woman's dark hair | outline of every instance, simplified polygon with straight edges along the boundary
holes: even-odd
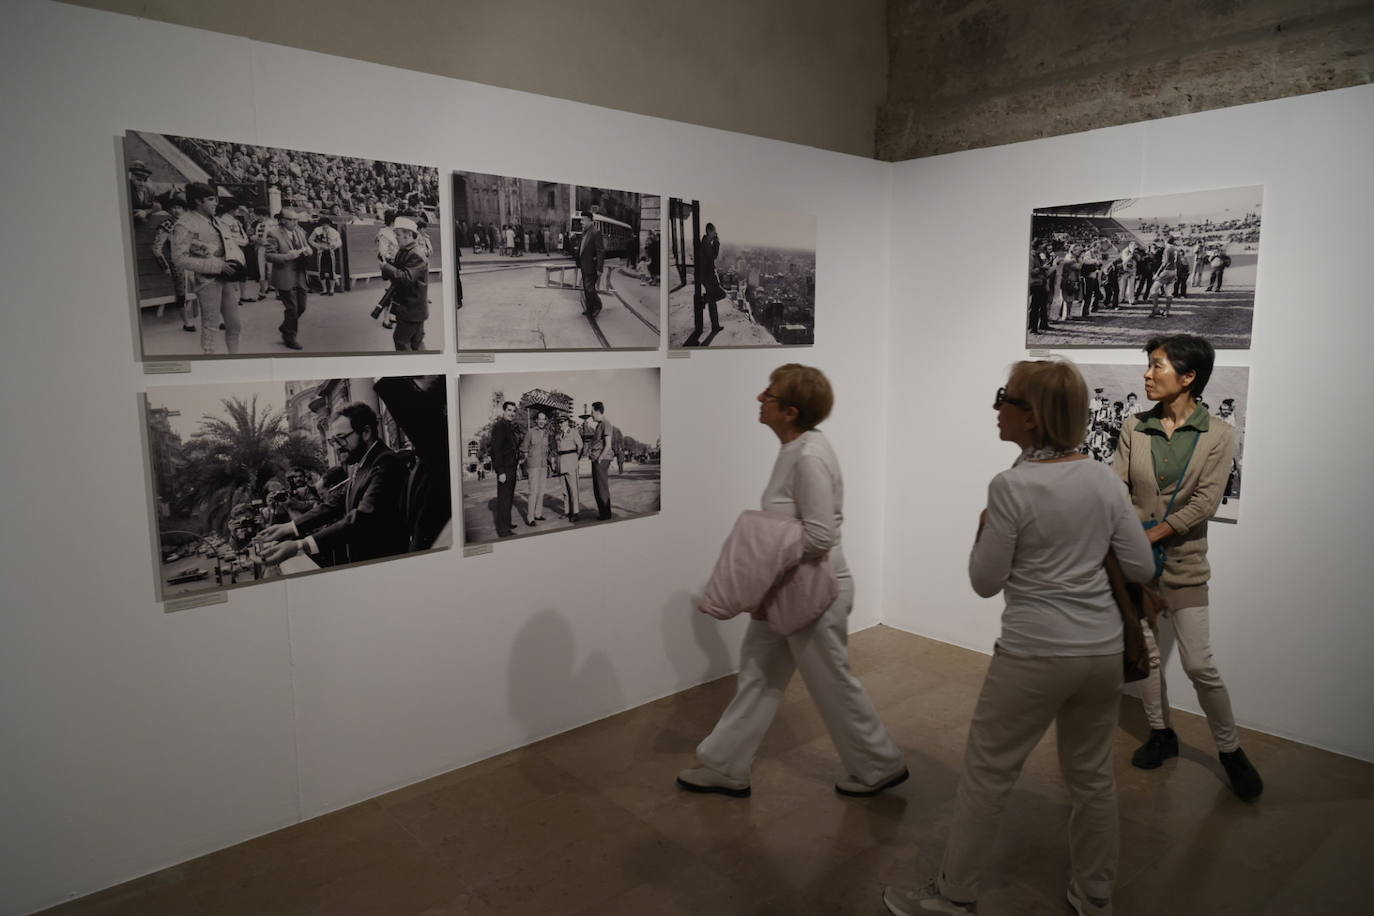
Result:
[[[1153,338],[1142,349],[1147,355],[1158,349],[1163,349],[1175,372],[1181,376],[1192,372],[1196,373],[1194,380],[1187,390],[1194,399],[1200,399],[1213,371],[1215,352],[1210,342],[1203,337],[1186,334],[1178,334]]]

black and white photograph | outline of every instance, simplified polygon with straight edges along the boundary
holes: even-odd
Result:
[[[657,349],[660,341],[660,198],[654,195],[536,179],[457,171],[453,176],[453,222],[456,255],[455,292],[457,350],[463,352]]]
[[[1032,215],[1026,328],[1027,347],[1139,347],[1158,334],[1188,333],[1206,337],[1218,349],[1249,349],[1251,340],[1262,220],[1263,186],[1234,188],[1036,208]]]
[[[472,546],[500,539],[584,528],[600,523],[657,514],[661,502],[660,372],[658,368],[585,371],[465,374],[459,378],[460,429],[459,440],[464,542]]]
[[[668,328],[670,349],[705,348],[751,348],[814,344],[815,311],[816,223],[815,216],[761,211],[756,209],[671,198],[669,212]]]
[[[1110,466],[1114,459],[1123,423],[1130,416],[1150,409],[1155,405],[1145,397],[1142,365],[1078,364],[1090,392],[1090,418],[1087,437],[1079,451]],[[1249,367],[1215,366],[1200,403],[1211,414],[1212,422],[1227,422],[1236,431],[1236,450],[1222,501],[1215,516],[1216,521],[1238,522],[1242,481],[1245,425],[1248,414]]]
[[[253,584],[258,582],[450,547],[453,540],[446,378],[430,375],[155,387],[145,393],[159,555],[159,588],[162,599]]]
[[[133,130],[123,137],[138,330],[142,360],[179,360],[235,357],[349,355],[385,352],[440,352],[445,345],[438,170],[433,167]]]

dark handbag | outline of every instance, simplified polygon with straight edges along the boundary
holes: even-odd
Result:
[[[1201,434],[1197,432],[1176,483],[1174,492],[1171,497],[1163,517],[1167,519],[1171,511],[1180,489],[1193,454]],[[1157,542],[1151,545],[1155,566],[1155,579],[1160,578],[1164,571],[1166,559],[1166,551],[1163,543]],[[1161,520],[1152,519],[1142,522],[1142,526],[1146,531],[1160,524]]]
[[[1142,627],[1147,625],[1153,628],[1155,619],[1163,606],[1162,599],[1154,585],[1140,585],[1127,582],[1113,550],[1109,549],[1104,560],[1104,565],[1123,625],[1123,681],[1129,683],[1147,678],[1150,670],[1149,657]]]

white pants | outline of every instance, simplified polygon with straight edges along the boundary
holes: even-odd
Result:
[[[789,636],[780,636],[763,621],[751,620],[742,645],[736,694],[712,731],[697,748],[698,759],[706,766],[737,779],[748,780],[753,759],[775,715],[785,689],[795,670],[799,670],[830,734],[847,774],[863,783],[874,784],[901,769],[902,755],[878,716],[866,690],[850,670],[847,657],[847,619],[853,603],[853,580],[840,579],[840,595],[816,622]]]
[[[527,519],[532,520],[543,516],[543,502],[547,479],[547,471],[542,462],[535,462],[536,466],[528,468],[529,490],[527,502]]]
[[[1185,672],[1192,682],[1219,751],[1233,753],[1240,745],[1228,692],[1214,663],[1210,643],[1209,608],[1203,606],[1180,609],[1161,615],[1159,620],[1171,622]],[[1143,626],[1150,662],[1150,673],[1142,685],[1141,694],[1148,722],[1152,729],[1169,728],[1169,709],[1166,686],[1162,668],[1162,657],[1167,655],[1169,641],[1165,639],[1165,650],[1162,654],[1151,628]]]
[[[1028,757],[1052,722],[1056,724],[1059,763],[1072,803],[1069,827],[1070,869],[1081,891],[1093,897],[1111,898],[1118,864],[1119,837],[1112,740],[1117,721],[1122,680],[1122,655],[1020,658],[998,653],[992,659],[976,707],[967,742],[964,769],[956,795],[955,815],[942,863],[938,889],[947,898],[962,902],[975,901],[1007,798],[1017,780]]]

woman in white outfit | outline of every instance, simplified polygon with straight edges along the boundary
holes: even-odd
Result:
[[[1002,628],[971,723],[954,816],[939,875],[921,890],[886,887],[883,898],[889,912],[902,916],[973,913],[1002,811],[1026,759],[1051,724],[1055,724],[1060,766],[1071,800],[1069,902],[1078,914],[1109,914],[1118,858],[1117,806],[1112,749],[1122,683],[1123,626],[1103,564],[1110,547],[1129,581],[1147,582],[1155,573],[1152,552],[1124,486],[1108,467],[1077,453],[1087,427],[1089,396],[1081,375],[1071,361],[1020,361],[994,400],[1000,437],[1022,448],[1015,464],[992,479],[968,568],[974,590],[983,598],[1005,593]]]
[[[839,595],[815,622],[785,637],[773,631],[764,620],[751,619],[742,646],[736,694],[712,731],[697,748],[698,766],[681,771],[677,781],[682,789],[741,797],[750,795],[750,767],[794,671],[798,669],[826,724],[847,775],[834,786],[841,795],[870,796],[903,782],[909,776],[900,751],[881,722],[865,689],[849,668],[847,656],[847,619],[853,604],[853,581],[840,546],[843,485],[837,458],[824,434],[815,427],[829,415],[834,398],[828,379],[819,369],[790,363],[772,371],[768,387],[758,395],[760,423],[771,428],[782,444],[762,500],[762,510],[797,517],[803,522],[804,559],[815,559],[827,554],[840,585]]]

